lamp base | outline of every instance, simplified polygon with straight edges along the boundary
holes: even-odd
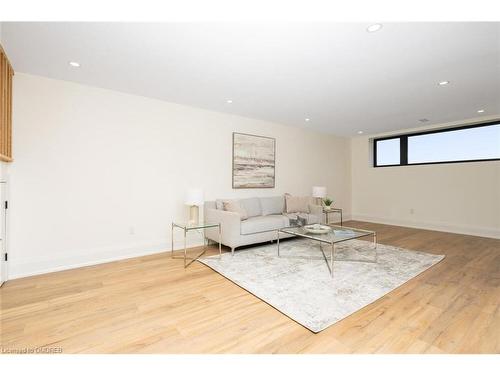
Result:
[[[193,206],[190,206],[189,223],[190,224],[199,224],[199,207],[195,205],[191,205]]]

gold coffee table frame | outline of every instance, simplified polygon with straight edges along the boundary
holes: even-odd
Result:
[[[373,236],[373,244],[375,252],[374,261],[362,260],[340,259],[336,261],[348,261],[355,262],[376,263],[378,262],[377,241],[376,232],[354,228],[329,224],[328,226],[332,229],[330,232],[323,234],[316,234],[307,232],[304,227],[290,227],[279,229],[277,232],[277,246],[278,258],[280,255],[280,232],[314,240],[320,243],[320,249],[332,277],[333,279],[333,263],[335,259],[335,244],[338,243],[351,240],[368,236]],[[323,244],[327,244],[330,245],[330,258],[328,259],[323,250]],[[339,232],[336,235],[335,231]]]

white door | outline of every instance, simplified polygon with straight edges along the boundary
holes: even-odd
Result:
[[[3,282],[7,280],[7,241],[6,237],[7,231],[7,185],[4,181],[0,181],[0,287]]]

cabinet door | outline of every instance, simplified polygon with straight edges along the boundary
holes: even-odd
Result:
[[[7,209],[6,205],[7,197],[7,184],[4,182],[0,182],[0,285],[7,280],[7,263],[5,259],[7,251]]]

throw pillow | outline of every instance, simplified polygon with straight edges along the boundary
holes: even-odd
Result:
[[[215,201],[216,209],[219,210],[224,210],[223,204],[223,200],[221,199],[216,199]]]
[[[309,212],[309,208],[310,198],[308,197],[297,197],[289,195],[285,195],[286,205],[286,212],[289,213],[301,212],[302,213],[307,213]]]
[[[238,201],[223,201],[223,208],[225,211],[234,212],[239,214],[241,220],[246,220],[248,217],[246,210],[242,207],[241,206]]]

